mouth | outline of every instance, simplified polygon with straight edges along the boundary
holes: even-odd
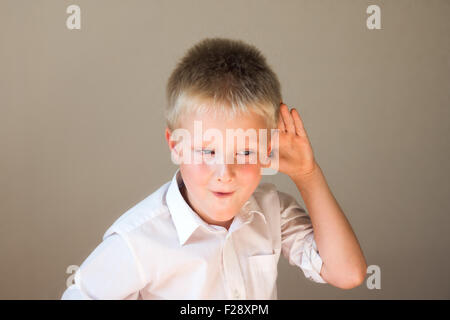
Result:
[[[234,192],[235,191],[231,192],[218,192],[212,191],[212,192],[216,197],[223,198],[231,196]]]

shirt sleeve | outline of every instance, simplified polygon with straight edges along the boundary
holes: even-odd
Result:
[[[317,283],[327,283],[320,275],[321,268],[323,263],[318,251],[314,236],[314,232],[310,218],[305,209],[300,206],[294,197],[281,191],[277,191],[279,196],[281,212],[281,243],[283,256],[288,260],[290,264],[301,268],[306,278]]]
[[[103,240],[94,250],[81,265],[74,275],[74,283],[66,289],[61,298],[63,300],[124,300],[137,299],[143,283],[139,271],[136,259],[126,239],[121,235],[114,233]]]

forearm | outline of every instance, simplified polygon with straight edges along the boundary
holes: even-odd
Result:
[[[357,239],[348,221],[332,193],[328,185],[321,169],[317,163],[315,168],[310,174],[299,177],[291,177],[300,192],[312,222],[315,240],[323,263],[321,274],[325,281],[338,287],[345,288],[350,288],[360,284],[363,280],[366,272],[367,265],[363,254]]]

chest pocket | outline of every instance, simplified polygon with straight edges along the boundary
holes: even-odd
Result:
[[[276,299],[276,281],[278,273],[277,267],[279,258],[279,254],[276,253],[272,254],[256,255],[248,257],[248,269],[247,271],[248,275],[247,279],[248,283],[248,289],[251,293],[248,298],[251,299]]]

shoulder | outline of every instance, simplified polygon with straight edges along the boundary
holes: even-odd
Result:
[[[288,197],[292,197],[290,195],[284,192],[280,191],[276,185],[272,183],[260,183],[253,193],[254,198],[259,202],[269,201],[268,198],[271,201],[275,201],[279,204],[285,199]]]
[[[279,190],[275,184],[271,183],[261,183],[255,190],[253,194],[255,199],[261,207],[266,203],[266,205],[271,204],[271,207],[276,204],[280,206],[280,210],[282,211],[288,208],[293,207],[297,207],[304,211],[303,206],[301,206],[296,198],[292,195],[286,192]]]
[[[271,212],[278,209],[279,202],[278,191],[276,185],[272,183],[260,183],[254,191],[250,199],[251,207],[252,205],[254,210],[265,212]]]
[[[168,210],[165,200],[165,195],[171,182],[169,181],[163,185],[154,192],[129,209],[118,218],[107,230],[103,235],[103,239],[105,239],[112,234],[117,233],[123,235],[127,234],[138,228],[148,222],[169,211]]]
[[[277,192],[277,188],[275,184],[266,182],[264,183],[260,183],[257,187],[254,192],[255,195],[259,195],[259,196]]]

